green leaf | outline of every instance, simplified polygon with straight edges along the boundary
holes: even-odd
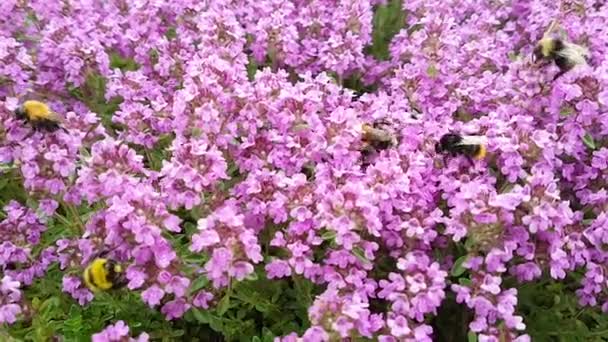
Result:
[[[185,333],[185,331],[181,329],[177,329],[179,330],[174,330],[171,332],[170,333],[170,337],[180,337],[184,335]]]
[[[466,278],[459,278],[458,280],[459,284],[464,286],[471,287],[473,284],[471,280],[472,279]]]
[[[450,273],[451,273],[452,276],[457,277],[458,277],[463,274],[466,270],[463,266],[463,263],[468,259],[468,255],[465,255],[460,257],[455,261]]]
[[[9,177],[5,177],[3,174],[1,179],[0,177],[0,190],[7,186],[7,185],[9,181]]]
[[[555,296],[554,294],[554,303],[555,305],[559,305],[561,301],[561,297],[560,296],[556,294]]]
[[[196,308],[195,308],[190,311],[193,313],[193,314],[196,320],[197,320],[202,323],[209,323],[210,319],[210,313],[207,311],[201,311],[200,309]]]
[[[270,342],[274,341],[275,334],[272,331],[265,327],[264,326],[262,330],[263,342]]]
[[[34,297],[32,300],[32,308],[36,310],[38,310],[40,308],[41,302],[40,298],[38,297]]]
[[[203,288],[209,283],[207,277],[201,275],[197,278],[194,281],[190,287],[189,292],[190,295]]]
[[[219,316],[223,316],[226,313],[230,307],[230,295],[228,294],[226,294],[220,301],[218,304],[217,309]]]
[[[467,335],[468,342],[477,342],[477,336],[474,332],[470,331],[469,331]]]
[[[584,144],[589,148],[593,150],[597,149],[595,148],[597,147],[593,138],[589,133],[586,133],[583,137],[582,139]]]
[[[212,329],[219,332],[222,332],[224,326],[222,320],[216,317],[211,317],[209,324]]]
[[[402,1],[396,0],[388,1],[386,5],[377,6],[374,11],[372,36],[373,40],[373,45],[366,47],[366,53],[373,56],[377,59],[384,60],[388,60],[390,57],[389,46],[393,38],[405,25],[405,13],[402,9]]]
[[[249,280],[250,281],[254,281],[258,280],[258,276],[257,272],[252,272],[252,273],[248,275],[245,279]]]
[[[140,67],[139,66],[135,61],[134,59],[130,58],[124,58],[119,54],[116,52],[111,52],[110,55],[110,67],[113,68],[118,68],[122,70],[123,71],[132,71],[136,70]]]
[[[321,235],[322,240],[333,240],[336,236],[336,232],[332,230],[326,232]]]
[[[469,251],[473,249],[475,246],[475,240],[470,236],[468,236],[465,241],[464,244],[464,246],[465,250]]]
[[[567,106],[560,108],[560,116],[565,117],[570,115],[574,112],[573,111],[572,107]]]
[[[246,67],[248,78],[251,82],[255,77],[255,75],[258,69],[258,65],[253,56],[249,56],[248,59],[248,63]]]
[[[55,309],[59,307],[60,303],[60,301],[58,297],[51,297],[43,302],[40,307],[39,311],[42,317],[50,317],[50,316]]]
[[[269,311],[270,306],[263,303],[259,303],[255,305],[255,309],[260,312],[264,313]]]
[[[176,38],[177,36],[176,28],[174,27],[169,27],[166,32],[165,35],[167,38],[167,39],[172,40]]]
[[[355,256],[362,262],[365,263],[372,263],[365,257],[364,252],[361,247],[354,247],[351,252]]]
[[[428,68],[427,69],[427,75],[431,78],[436,78],[438,74],[439,73],[437,68],[435,64],[430,64]]]

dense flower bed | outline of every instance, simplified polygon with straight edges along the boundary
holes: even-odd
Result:
[[[266,283],[303,300],[306,312],[279,328],[264,327],[265,336],[277,336],[282,341],[325,341],[364,337],[381,341],[429,341],[447,327],[432,321],[450,297],[470,310],[463,330],[481,341],[527,341],[526,320],[517,309],[519,291],[528,283],[566,284],[581,308],[607,312],[608,176],[608,6],[601,1],[455,1],[437,0],[390,2],[368,0],[258,1],[90,1],[3,0],[0,5],[0,188],[3,211],[0,215],[0,322],[18,335],[36,324],[36,314],[49,310],[49,297],[68,304],[70,318],[91,319],[90,310],[106,328],[92,335],[94,341],[143,341],[165,336],[115,310],[101,310],[95,303],[110,303],[119,296],[147,305],[151,316],[158,311],[177,329],[187,322],[205,323],[231,340],[225,313],[234,311],[235,321],[273,304],[259,289],[252,304],[238,293],[240,284]],[[568,39],[590,48],[589,66],[580,66],[552,82],[557,66],[531,63],[532,49],[554,19]],[[102,249],[126,266],[127,287],[98,298],[81,281],[82,268]],[[445,158],[434,151],[435,142],[449,130],[488,137],[488,158],[471,164],[466,158]],[[64,117],[66,131],[35,133],[12,114],[26,97],[43,100]],[[367,166],[362,163],[361,124],[387,118],[397,133],[399,145],[375,154]],[[65,334],[64,328],[49,328],[49,336]]]

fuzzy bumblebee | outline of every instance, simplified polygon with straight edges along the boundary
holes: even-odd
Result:
[[[385,150],[392,147],[398,145],[398,141],[395,133],[392,127],[388,121],[384,120],[376,120],[372,125],[368,124],[362,124],[362,139],[365,144],[365,148],[370,148],[377,151],[381,150]]]
[[[386,150],[390,148],[396,147],[399,143],[396,132],[390,122],[384,119],[374,121],[372,124],[362,124],[361,129],[362,134],[361,138],[363,145],[360,150],[361,154],[361,164],[363,168],[369,166],[374,155],[383,150]]]
[[[96,257],[88,264],[83,273],[83,279],[86,285],[91,291],[96,292],[104,291],[112,289],[116,289],[124,286],[126,282],[123,267],[117,261],[102,257]]]
[[[53,132],[61,128],[65,130],[62,126],[63,118],[59,115],[51,110],[48,105],[42,102],[34,100],[27,100],[15,112],[16,117],[29,123],[35,131],[42,131]]]
[[[439,142],[436,143],[435,148],[436,153],[450,154],[451,156],[462,155],[472,159],[484,159],[487,153],[487,142],[484,136],[462,135],[453,133],[449,133],[442,136]]]
[[[578,65],[586,65],[589,52],[586,47],[572,43],[567,40],[565,31],[561,30],[559,35],[555,33],[558,27],[558,22],[554,20],[538,42],[534,48],[533,55],[535,61],[545,61],[554,62],[558,67],[560,71],[554,76],[553,81]]]

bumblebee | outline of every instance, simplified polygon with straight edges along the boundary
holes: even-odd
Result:
[[[33,129],[37,131],[42,131],[53,132],[60,128],[64,130],[66,129],[60,126],[63,122],[63,118],[49,108],[49,106],[42,102],[33,100],[28,100],[23,103],[21,107],[16,110],[15,114],[18,119],[23,120],[30,123]]]
[[[399,143],[392,128],[389,122],[385,120],[377,120],[371,125],[367,124],[363,124],[362,129],[363,133],[362,138],[365,144],[364,150],[369,147],[374,150],[385,150],[395,146]]]
[[[590,55],[588,51],[585,47],[566,41],[565,37],[561,37],[552,33],[558,22],[554,21],[537,44],[534,50],[534,57],[535,61],[543,60],[546,61],[552,61],[557,65],[560,70],[554,77],[553,81],[578,65],[583,65],[587,64],[586,58]]]
[[[462,135],[453,133],[449,133],[442,136],[439,142],[436,143],[435,148],[436,153],[449,154],[453,156],[459,155],[463,155],[470,159],[484,159],[487,153],[487,146],[486,138],[482,136]]]
[[[93,292],[97,292],[120,288],[126,284],[125,273],[121,264],[113,260],[100,256],[94,258],[86,267],[83,273],[83,279],[87,287]]]
[[[383,119],[374,121],[372,124],[362,124],[362,137],[363,145],[361,149],[362,157],[362,165],[365,169],[370,163],[370,158],[377,152],[397,146],[399,142],[393,129],[391,124],[386,120]]]

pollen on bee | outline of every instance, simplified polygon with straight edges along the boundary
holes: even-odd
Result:
[[[475,157],[475,158],[480,160],[485,158],[487,154],[487,150],[486,146],[482,144],[483,145],[479,145],[479,149]]]

